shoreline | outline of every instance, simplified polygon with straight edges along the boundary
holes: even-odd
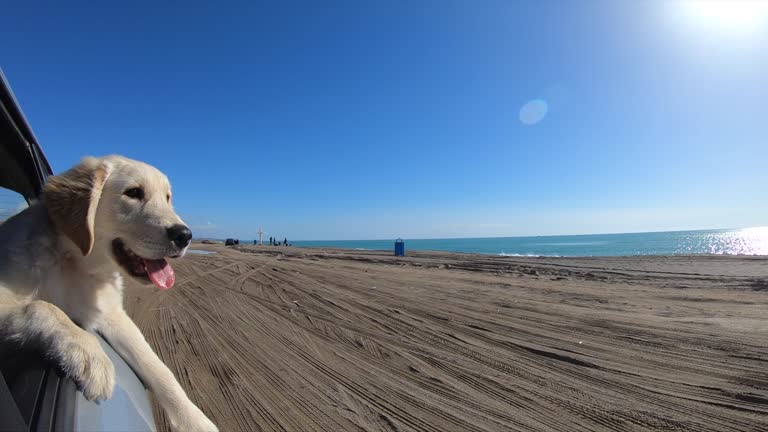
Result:
[[[405,252],[406,257],[410,254],[414,253],[429,254],[449,254],[466,255],[489,256],[515,258],[556,258],[569,259],[592,258],[596,259],[609,258],[625,258],[629,259],[636,258],[647,258],[656,257],[660,258],[681,257],[693,258],[700,257],[723,257],[768,259],[768,255],[756,254],[699,253],[659,254],[617,255],[546,255],[498,253],[451,251],[420,249],[407,249]],[[312,250],[333,250],[353,252],[370,252],[383,255],[389,254],[393,255],[393,250],[383,249],[374,249],[339,247],[311,246],[305,246],[297,245],[287,246],[253,245],[245,243],[240,245],[232,246],[233,250],[239,250],[243,248],[266,248],[260,251],[268,252],[272,250],[278,251],[282,248],[289,249]],[[193,241],[191,248],[197,247],[214,246],[216,245],[199,243],[199,241]]]

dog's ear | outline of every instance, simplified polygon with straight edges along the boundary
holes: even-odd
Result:
[[[50,178],[44,188],[44,200],[46,204],[48,213],[57,230],[72,240],[85,256],[90,253],[94,242],[94,227],[96,211],[103,187],[109,174],[109,166],[98,159],[89,157],[83,159],[79,164],[64,173]]]

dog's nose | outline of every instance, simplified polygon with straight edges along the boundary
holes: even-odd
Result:
[[[189,245],[192,238],[192,233],[190,229],[186,226],[181,224],[176,224],[167,229],[167,234],[169,239],[180,248],[183,248]]]

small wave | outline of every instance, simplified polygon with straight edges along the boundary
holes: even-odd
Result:
[[[554,257],[552,258],[562,257],[559,255],[552,255],[530,254],[526,254],[510,253],[506,253],[502,251],[501,253],[497,254],[498,256],[509,257]]]
[[[356,250],[363,251],[367,250],[371,250],[370,249],[357,247],[353,249]]]
[[[545,243],[541,243],[531,244],[534,246],[543,246],[547,247],[558,246],[596,246],[605,245],[610,242],[604,241],[593,241],[591,242],[559,242]]]

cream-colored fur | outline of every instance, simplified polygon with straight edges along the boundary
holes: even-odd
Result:
[[[113,253],[113,240],[119,238],[140,257],[151,259],[183,256],[187,247],[180,248],[168,238],[167,228],[175,224],[184,224],[171,207],[170,185],[165,175],[149,165],[118,156],[109,156],[102,158],[86,158],[69,171],[49,179],[41,200],[0,225],[0,344],[6,347],[13,344],[37,346],[75,381],[87,399],[98,401],[111,397],[115,381],[113,365],[102,349],[93,333],[100,333],[130,365],[148,386],[166,413],[175,431],[217,431],[216,427],[189,399],[171,372],[154,353],[137,327],[123,309],[123,279],[139,279],[119,265]],[[126,189],[141,187],[145,196],[140,200],[126,195]]]

